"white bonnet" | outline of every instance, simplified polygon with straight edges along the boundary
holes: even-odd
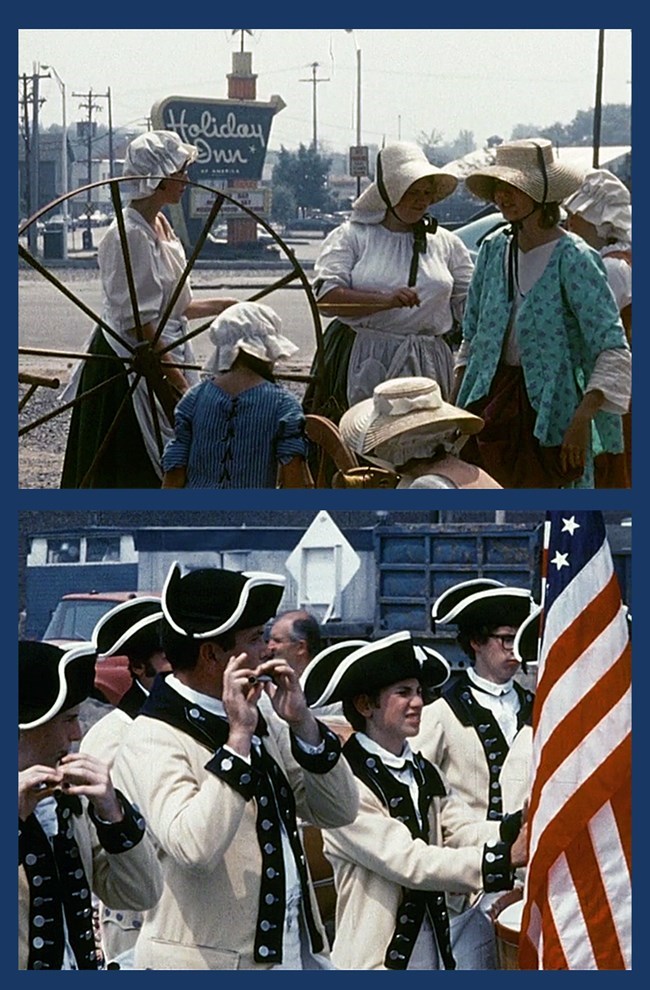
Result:
[[[421,147],[413,142],[397,142],[380,149],[377,158],[377,171],[381,165],[385,190],[393,208],[413,183],[423,178],[434,179],[434,191],[431,203],[439,202],[453,193],[457,186],[458,178],[430,163]],[[351,220],[371,224],[381,223],[386,215],[387,205],[382,196],[377,177],[353,203]]]
[[[197,158],[198,150],[195,146],[182,142],[176,131],[158,130],[143,133],[130,142],[126,150],[123,168],[123,177],[134,177],[133,183],[123,183],[131,199],[144,198],[154,192],[163,178],[173,174]]]
[[[214,352],[204,365],[204,371],[212,373],[226,371],[231,367],[240,351],[272,364],[278,359],[291,356],[298,350],[297,346],[281,333],[281,318],[270,306],[249,301],[233,304],[215,318],[209,330],[209,338],[214,347]]]
[[[631,239],[632,212],[630,192],[621,180],[607,169],[592,169],[587,172],[579,189],[564,201],[563,206],[571,214],[577,214],[594,226],[599,237],[607,240],[613,238],[628,243]]]

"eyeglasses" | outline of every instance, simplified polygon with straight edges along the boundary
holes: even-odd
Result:
[[[501,645],[504,650],[509,650],[513,649],[515,640],[515,636],[507,634],[506,635],[494,634],[490,634],[488,638],[492,638],[500,641]]]

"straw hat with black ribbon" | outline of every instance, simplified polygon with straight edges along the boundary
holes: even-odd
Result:
[[[162,594],[162,611],[165,619],[178,635],[199,639],[216,637],[228,631],[235,631],[261,626],[276,613],[284,591],[285,579],[282,575],[263,572],[238,572],[216,568],[201,568],[182,574],[179,564],[175,561],[171,566],[165,581]]]
[[[406,463],[412,457],[431,457],[443,437],[456,432],[455,445],[459,449],[461,438],[480,431],[484,422],[480,417],[444,401],[438,383],[432,379],[421,377],[405,377],[382,382],[374,388],[372,397],[357,403],[344,413],[339,423],[339,430],[344,441],[351,449],[369,460],[391,465]]]
[[[433,190],[431,204],[441,201],[453,193],[457,186],[458,178],[430,163],[420,146],[410,142],[396,142],[381,149],[377,155],[375,179],[354,202],[352,206],[351,221],[369,224],[382,223],[388,211],[402,222],[395,208],[410,186],[421,179],[428,178],[433,179]],[[413,226],[414,244],[408,282],[409,287],[415,285],[419,254],[426,251],[426,234],[436,234],[437,220],[426,215]]]
[[[450,668],[444,657],[431,647],[417,642],[408,631],[400,631],[371,643],[367,643],[350,652],[342,652],[336,664],[326,662],[322,678],[317,678],[312,670],[312,683],[307,700],[311,708],[351,699],[360,694],[368,694],[405,679],[415,678],[422,684],[425,704],[434,700],[434,691],[445,683],[450,673]],[[317,696],[316,684],[321,692]]]
[[[509,298],[513,298],[517,267],[518,235],[523,220],[548,204],[559,204],[574,192],[581,184],[585,170],[562,162],[555,157],[552,141],[542,138],[515,140],[496,147],[496,164],[477,169],[464,179],[466,188],[480,199],[494,201],[495,182],[499,181],[509,184],[529,196],[534,204],[529,214],[509,226],[511,235],[508,275]]]
[[[31,730],[44,725],[60,713],[76,706],[91,696],[94,684],[96,652],[93,644],[89,642],[64,650],[52,644],[29,640],[20,640],[19,645],[18,687],[19,691],[19,730]]]

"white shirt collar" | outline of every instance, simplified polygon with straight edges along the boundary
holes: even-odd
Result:
[[[380,758],[383,764],[388,767],[395,769],[403,769],[405,762],[409,762],[414,765],[414,755],[407,739],[405,740],[401,754],[397,756],[382,747],[364,733],[358,731],[356,734],[357,739],[364,749]]]
[[[223,703],[220,699],[202,693],[192,689],[183,683],[171,672],[166,679],[166,684],[188,701],[193,702],[212,714],[225,718],[227,717]]]
[[[514,688],[514,677],[502,684],[497,684],[482,677],[476,673],[472,666],[467,669],[468,678],[478,689],[483,691],[496,697],[501,697],[511,692]]]

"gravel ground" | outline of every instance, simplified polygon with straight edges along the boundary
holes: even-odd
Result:
[[[59,414],[19,437],[19,489],[59,489],[71,411]],[[55,411],[59,405],[59,397],[67,382],[67,377],[59,376],[60,386],[56,389],[39,386],[29,399],[19,417],[19,429],[40,419]],[[283,384],[301,400],[304,393],[304,383],[284,380]],[[30,369],[31,373],[51,377],[55,374],[46,367],[36,370]],[[19,384],[19,403],[27,392],[28,386]],[[296,368],[297,372],[307,373],[308,369]]]

